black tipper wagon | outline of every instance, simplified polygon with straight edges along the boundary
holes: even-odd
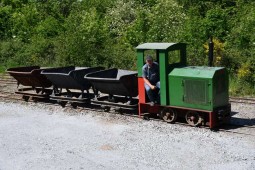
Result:
[[[41,72],[46,69],[42,69],[38,66],[31,66],[27,67],[22,67],[10,68],[6,70],[12,77],[17,80],[18,90],[14,93],[19,94],[23,95],[23,99],[27,101],[29,97],[38,98],[49,98],[49,96],[52,92],[52,88],[49,88],[53,85],[52,84],[44,75],[41,75]]]
[[[138,90],[137,73],[133,71],[123,70],[119,70],[115,68],[111,69],[96,72],[92,73],[86,75],[85,78],[89,80],[96,90],[101,91],[102,95],[96,97],[95,99],[91,100],[91,103],[94,104],[100,105],[106,110],[104,111],[109,111],[110,107],[126,109],[131,110],[136,110],[138,106],[137,104],[138,102],[137,98],[138,92]]]
[[[54,68],[46,70],[45,70],[41,73],[44,75],[52,82],[53,86],[53,92],[51,96],[50,97],[51,100],[55,100],[57,101],[63,106],[68,102],[73,103],[71,104],[80,103],[85,103],[90,102],[90,99],[93,98],[96,92],[95,91],[91,92],[90,91],[90,90],[92,86],[90,82],[83,78],[86,74],[104,69],[103,67],[81,68],[77,68],[73,66],[68,67]]]

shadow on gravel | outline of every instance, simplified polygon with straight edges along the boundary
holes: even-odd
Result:
[[[230,125],[246,126],[254,126],[253,128],[255,128],[255,121],[254,117],[253,119],[237,118],[233,117],[230,119]]]
[[[231,117],[239,113],[240,112],[233,112],[232,110],[231,115]]]
[[[255,121],[254,117],[253,119],[237,118],[233,117],[231,118],[229,123],[222,126],[222,128],[226,130],[237,129],[244,127],[246,128],[250,128],[255,130]]]
[[[239,113],[237,112],[231,112],[231,118],[228,124],[224,125],[223,126],[224,129],[237,129],[242,127],[253,128],[255,129],[255,120],[254,118],[250,119],[244,118],[232,117],[237,114]]]

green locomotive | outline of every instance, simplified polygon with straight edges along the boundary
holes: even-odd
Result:
[[[229,97],[228,90],[229,92],[228,74],[226,69],[222,67],[209,67],[187,66],[186,63],[186,44],[182,43],[146,43],[138,46],[137,49],[138,84],[139,98],[139,115],[141,116],[146,113],[153,113],[158,114],[167,122],[174,123],[178,117],[184,117],[189,124],[193,126],[196,126],[208,123],[209,127],[214,128],[219,124],[229,120],[231,111],[231,106],[229,103]],[[144,80],[142,76],[142,68],[145,62],[144,58],[147,52],[154,52],[155,60],[159,63],[160,85],[160,103],[152,106],[148,104],[148,98],[145,91],[144,84]]]

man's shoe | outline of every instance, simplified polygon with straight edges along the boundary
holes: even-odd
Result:
[[[148,103],[151,105],[149,106],[154,106],[156,104],[153,102]]]

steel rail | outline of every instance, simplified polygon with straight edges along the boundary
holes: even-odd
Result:
[[[236,131],[232,130],[230,130],[233,126],[239,129],[248,128],[248,129],[255,128],[255,126],[242,125],[236,124],[227,124],[223,127],[225,128],[221,127],[212,130],[217,132],[220,131],[231,133],[246,135],[255,136],[255,134],[249,134]],[[20,95],[18,95],[13,92],[2,90],[0,87],[0,98],[4,99],[5,100],[9,100],[24,101],[24,99],[22,99]],[[255,99],[253,98],[246,98],[234,97],[230,97],[230,101],[236,103],[243,103],[250,104],[255,104]],[[77,106],[75,109],[77,109],[81,111],[92,110],[90,111],[104,112],[102,108],[102,110],[98,109],[95,108],[97,107],[83,107]],[[46,105],[55,106],[60,106],[58,103],[50,101],[40,100],[36,100],[37,103],[41,103]],[[6,86],[7,85],[14,84],[13,81],[15,79],[2,79],[0,76],[0,82],[4,82],[5,83],[0,85],[2,86]],[[147,115],[142,117],[145,119],[147,119],[167,123],[162,120],[163,119],[148,117]],[[141,118],[138,115],[134,114],[130,114],[120,113],[123,115],[137,118]],[[192,126],[185,123],[179,122],[175,122],[175,124],[177,124],[188,127],[192,127]],[[75,108],[74,107],[70,105],[66,105],[65,107],[70,109],[74,109]],[[34,103],[35,101],[31,100],[25,101],[29,103]],[[205,126],[200,126],[206,129],[210,129],[209,127]]]

